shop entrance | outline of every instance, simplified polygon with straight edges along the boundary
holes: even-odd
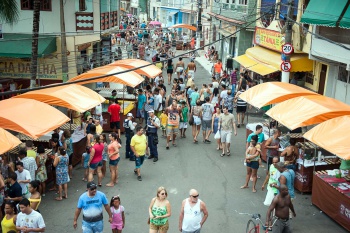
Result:
[[[322,64],[321,68],[320,77],[319,83],[318,94],[323,95],[324,93],[325,84],[327,72],[328,66],[323,64]]]

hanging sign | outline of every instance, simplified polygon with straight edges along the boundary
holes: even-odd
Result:
[[[280,67],[282,71],[287,72],[289,72],[290,71],[292,66],[290,62],[288,61],[284,61],[282,62]]]
[[[282,53],[288,55],[290,55],[293,51],[293,47],[291,43],[286,43],[282,45]]]

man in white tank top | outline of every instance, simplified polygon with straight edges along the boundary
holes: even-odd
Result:
[[[199,199],[199,195],[197,190],[193,189],[191,189],[189,193],[190,197],[183,200],[179,219],[179,231],[183,233],[200,233],[200,231],[202,227],[208,216],[208,212],[205,203]]]

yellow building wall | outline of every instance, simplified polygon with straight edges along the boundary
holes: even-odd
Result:
[[[307,82],[305,82],[305,87],[310,89],[316,92],[318,92],[319,88],[320,75],[321,71],[321,66],[324,65],[328,65],[326,64],[315,61],[314,62],[313,80],[313,84],[311,84]],[[327,68],[326,80],[325,78],[325,83],[327,83],[328,75],[328,70]],[[325,87],[324,94],[326,90],[326,84]]]

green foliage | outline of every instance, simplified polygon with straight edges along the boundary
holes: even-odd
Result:
[[[13,24],[17,22],[19,18],[19,9],[16,0],[0,0],[0,22],[2,21],[8,23],[12,25]]]

